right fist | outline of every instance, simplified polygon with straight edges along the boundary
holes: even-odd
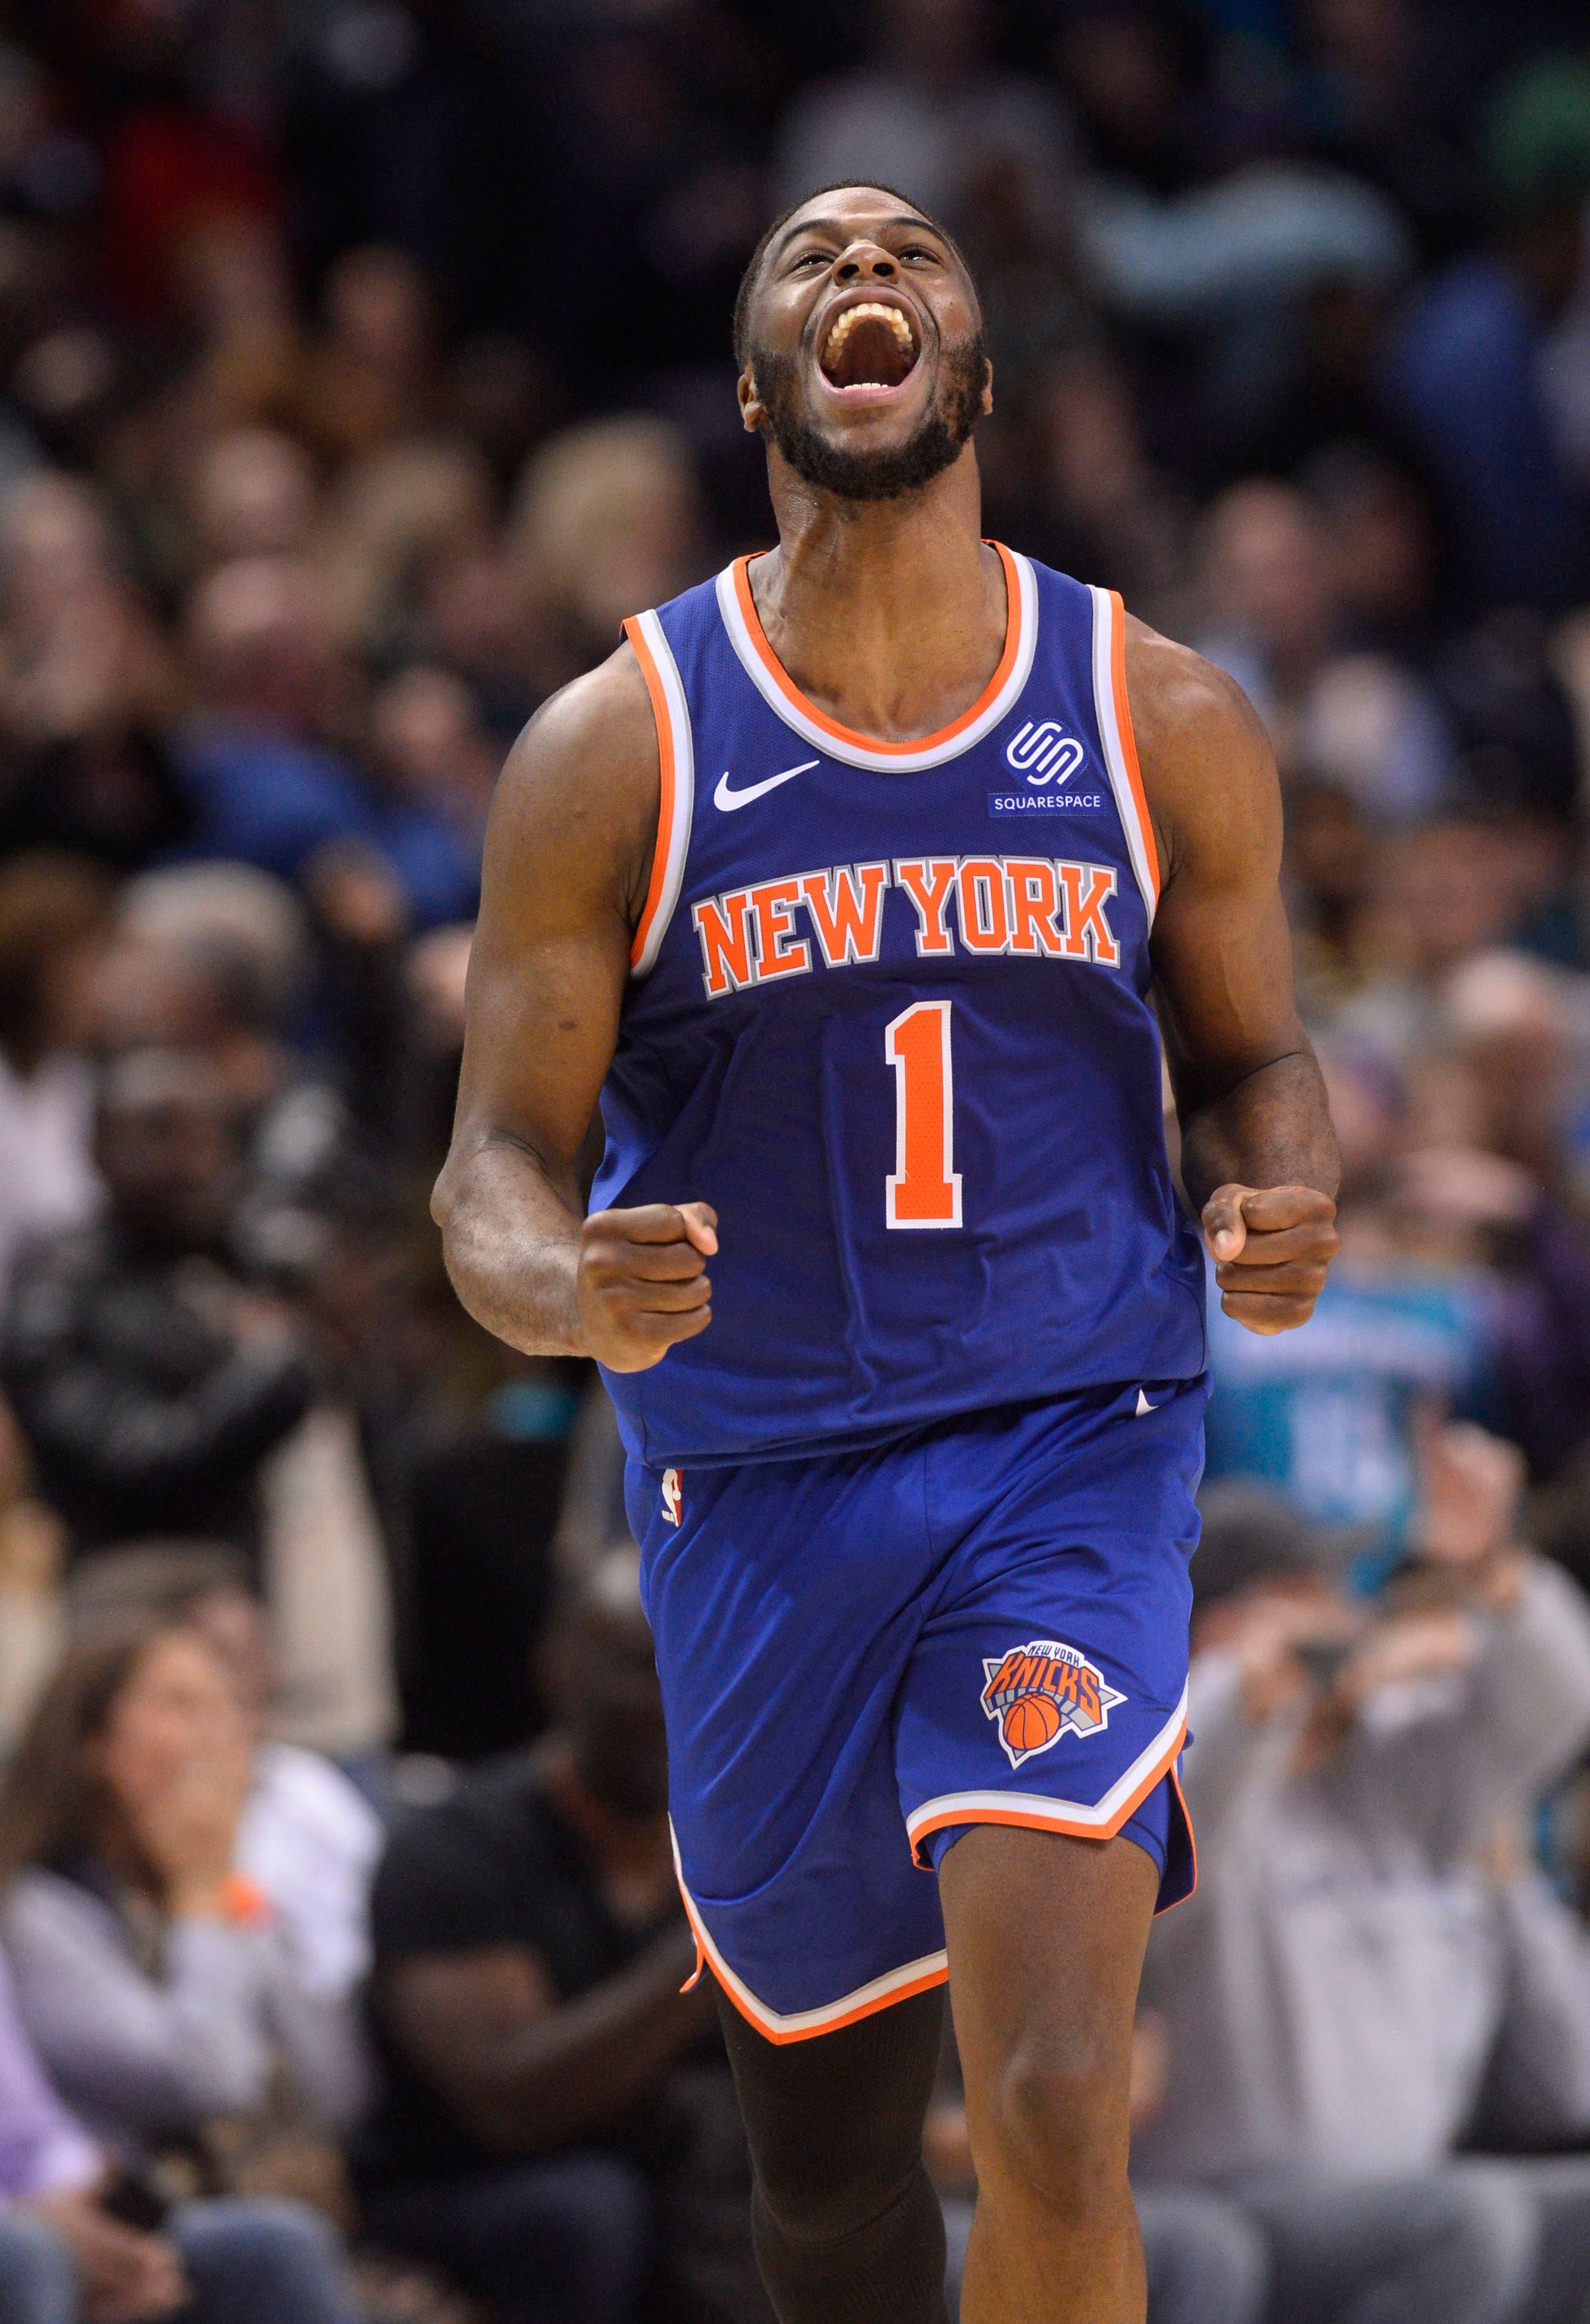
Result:
[[[655,1366],[675,1343],[696,1336],[711,1322],[711,1283],[704,1271],[705,1259],[717,1252],[716,1213],[705,1203],[691,1202],[677,1205],[657,1204],[634,1209],[602,1211],[585,1219],[581,1234],[574,1292],[585,1349],[609,1370],[625,1374]]]

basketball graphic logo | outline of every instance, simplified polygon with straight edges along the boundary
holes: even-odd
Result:
[[[667,1520],[676,1526],[680,1526],[682,1515],[682,1471],[670,1466],[663,1473],[661,1493],[664,1513]]]
[[[1050,1748],[1068,1731],[1084,1739],[1105,1729],[1110,1710],[1126,1700],[1123,1693],[1107,1685],[1098,1669],[1074,1647],[1057,1640],[1036,1640],[1011,1649],[1002,1657],[983,1657],[985,1683],[980,1700],[985,1715],[997,1725],[999,1740],[1013,1768]]]

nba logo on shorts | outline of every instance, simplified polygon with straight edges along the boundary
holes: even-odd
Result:
[[[677,1527],[681,1522],[682,1511],[682,1472],[678,1468],[669,1467],[663,1472],[661,1493],[664,1513],[668,1522]]]
[[[983,1658],[986,1681],[980,1700],[986,1716],[997,1723],[1000,1741],[1013,1768],[1052,1747],[1068,1731],[1084,1739],[1105,1729],[1109,1711],[1126,1698],[1106,1684],[1098,1669],[1071,1645],[1051,1640],[1036,1640],[1011,1649],[1003,1657]]]

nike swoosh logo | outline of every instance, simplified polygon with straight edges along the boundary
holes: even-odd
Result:
[[[1140,1386],[1135,1416],[1142,1416],[1159,1408],[1149,1403],[1143,1388]]]
[[[737,790],[731,788],[727,771],[721,777],[713,794],[713,804],[721,811],[731,812],[762,797],[793,778],[819,765],[820,760],[813,759]]]

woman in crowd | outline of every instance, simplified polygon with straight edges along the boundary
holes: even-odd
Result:
[[[250,1784],[250,1737],[229,1674],[213,1647],[188,1625],[138,1617],[89,1636],[69,1651],[19,1747],[0,1792],[0,1925],[23,2025],[61,2096],[108,2157],[116,2202],[143,2225],[165,2227],[195,2296],[194,2324],[356,2324],[336,2233],[315,2209],[247,2189],[301,2184],[318,2142],[351,2119],[363,2096],[360,2052],[346,2008],[306,1993],[261,1893],[234,1870],[237,1827]]]

